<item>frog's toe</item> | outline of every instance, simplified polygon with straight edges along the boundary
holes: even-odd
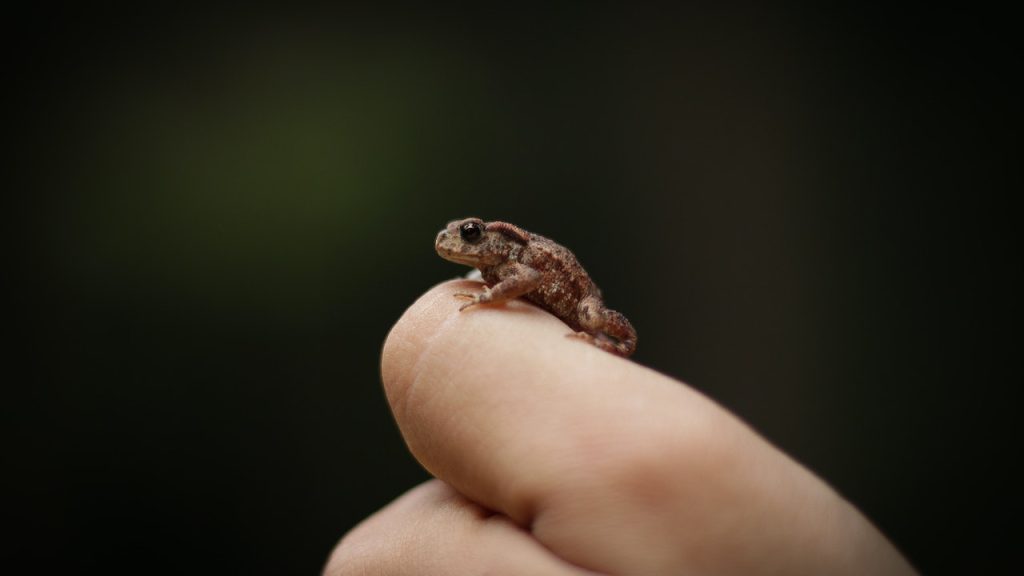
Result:
[[[466,309],[476,305],[480,303],[474,299],[460,306],[459,309],[460,312],[466,310]]]
[[[453,295],[460,300],[465,300],[467,301],[458,308],[460,312],[466,309],[479,303],[479,295],[475,294],[462,293],[458,293]]]
[[[591,334],[583,331],[566,334],[566,337],[581,340],[589,343],[602,350],[621,356],[628,356],[632,351],[627,344],[619,342],[613,338],[603,333]]]

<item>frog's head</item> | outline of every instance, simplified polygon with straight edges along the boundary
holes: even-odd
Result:
[[[515,233],[510,233],[510,225],[498,222],[486,223],[478,218],[467,218],[450,222],[438,234],[435,241],[435,249],[441,257],[454,262],[475,267],[496,265],[506,261],[517,244],[525,244],[525,233],[515,228],[521,237],[517,237]]]

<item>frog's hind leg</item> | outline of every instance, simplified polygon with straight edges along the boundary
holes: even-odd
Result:
[[[636,332],[624,315],[616,311],[606,308],[600,298],[589,296],[581,301],[577,308],[580,327],[584,330],[570,335],[570,336],[585,340],[604,350],[621,356],[628,357],[635,351],[637,341]]]

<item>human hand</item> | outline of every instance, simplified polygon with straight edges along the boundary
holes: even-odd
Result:
[[[913,574],[913,569],[869,521],[824,483],[711,400],[678,381],[565,336],[570,330],[553,316],[520,300],[459,313],[455,293],[480,286],[457,280],[434,287],[409,308],[389,335],[383,350],[382,375],[387,398],[406,443],[419,462],[437,478],[410,491],[350,531],[334,551],[324,573],[331,575],[527,574],[532,575],[627,574]]]

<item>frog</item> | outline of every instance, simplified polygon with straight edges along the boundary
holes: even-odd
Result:
[[[474,293],[457,293],[455,297],[466,301],[459,308],[460,312],[485,304],[498,304],[521,297],[549,312],[564,322],[572,331],[567,336],[588,342],[600,349],[622,357],[629,357],[636,351],[637,333],[626,316],[605,306],[601,291],[571,251],[553,240],[506,222],[498,221],[486,222],[476,216],[451,221],[436,235],[435,248],[438,255],[447,260],[475,268],[485,285],[482,292]]]

